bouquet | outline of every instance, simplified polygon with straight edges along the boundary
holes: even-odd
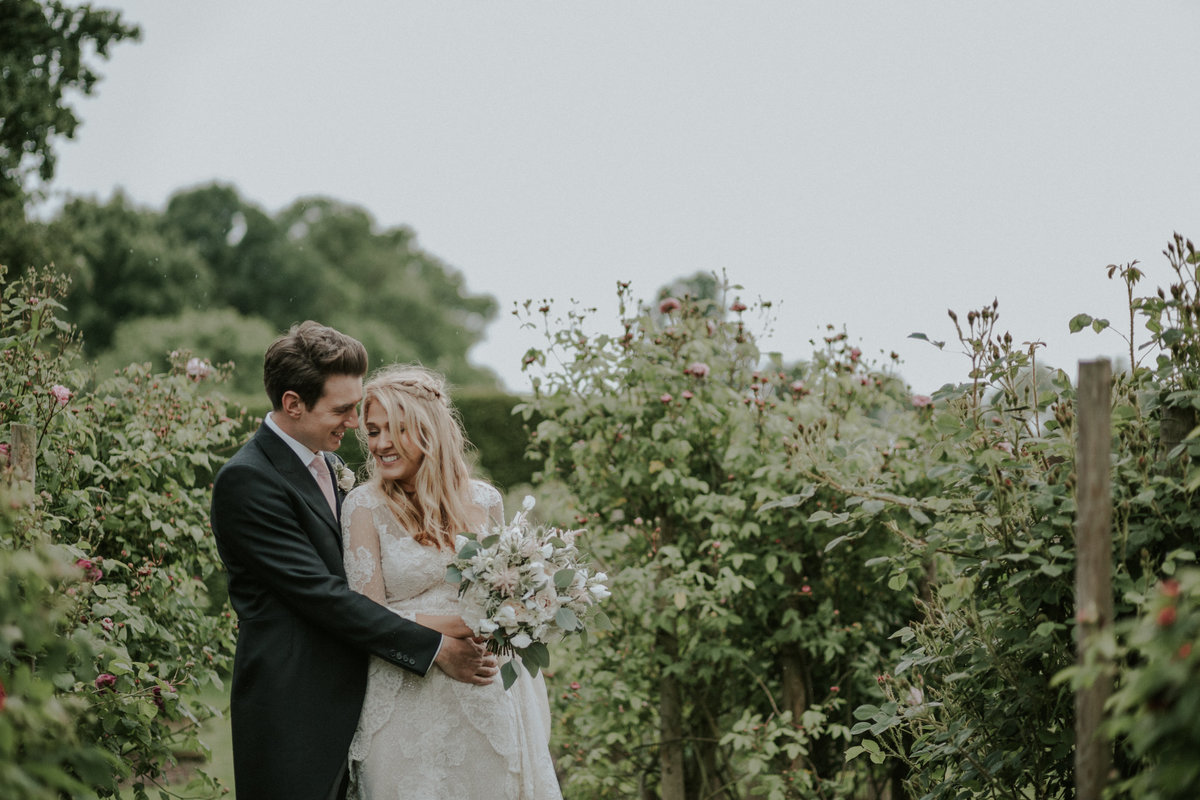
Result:
[[[574,540],[582,531],[531,525],[526,517],[534,505],[533,497],[526,497],[522,508],[508,525],[496,525],[482,534],[460,534],[456,539],[456,555],[447,570],[447,581],[458,584],[464,621],[479,636],[486,637],[489,652],[517,657],[532,676],[550,665],[547,644],[571,634],[586,634],[588,621],[595,627],[607,627],[607,619],[595,604],[610,595],[605,573],[591,571],[582,561]],[[501,673],[505,689],[509,688],[518,676],[515,657],[502,664]]]

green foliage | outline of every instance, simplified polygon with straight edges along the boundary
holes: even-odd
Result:
[[[73,797],[94,797],[96,787],[111,786],[112,775],[122,772],[120,759],[86,735],[94,727],[96,715],[82,692],[71,691],[78,682],[91,682],[96,675],[93,660],[96,643],[73,629],[75,603],[67,592],[74,592],[83,578],[66,548],[41,542],[31,548],[20,550],[0,549],[0,789],[9,800],[53,799],[68,794]],[[17,517],[6,481],[0,484],[0,541],[11,541]]]
[[[100,353],[110,348],[119,322],[140,317],[163,317],[178,314],[212,291],[215,282],[212,271],[192,248],[182,247],[162,230],[156,213],[135,207],[119,192],[103,205],[82,198],[69,201],[48,227],[48,236],[55,243],[55,263],[68,271],[73,283],[66,299],[71,318],[79,328],[90,354]]]
[[[55,0],[5,0],[0,6],[0,186],[0,201],[25,196],[28,175],[35,174],[41,181],[49,181],[55,170],[54,137],[73,138],[80,120],[65,101],[68,94],[76,91],[90,96],[99,78],[93,66],[96,59],[108,58],[110,46],[127,38],[140,38],[139,28],[122,23],[120,12],[83,5],[78,6]]]
[[[968,383],[946,387],[911,413],[920,423],[899,441],[888,471],[860,472],[832,460],[817,469],[823,484],[842,493],[850,512],[843,517],[809,514],[856,535],[859,528],[885,520],[903,547],[880,564],[892,575],[891,589],[915,589],[920,616],[894,634],[903,651],[880,682],[879,700],[856,709],[858,742],[848,755],[905,764],[908,790],[915,797],[1055,798],[1070,795],[1074,781],[1073,686],[1096,673],[1074,669],[1075,390],[1062,372],[1046,376],[1035,363],[1036,345],[1014,349],[1012,335],[998,332],[996,303],[968,313],[965,328],[952,312],[958,340],[972,364]],[[1158,576],[1196,558],[1198,441],[1186,430],[1169,441],[1164,401],[1190,400],[1188,371],[1175,358],[1195,345],[1194,328],[1174,323],[1170,329],[1186,331],[1154,366],[1116,375],[1112,395],[1112,471],[1114,588],[1118,618],[1131,621],[1154,596]],[[1138,635],[1147,625],[1122,622],[1119,642],[1130,636],[1127,658],[1118,662],[1118,690],[1109,729],[1116,738],[1118,775],[1129,786],[1163,785],[1161,774],[1177,761],[1170,748],[1152,752],[1156,725],[1167,731],[1172,724],[1134,707],[1153,668],[1135,666],[1148,652]],[[1154,320],[1171,305],[1131,297],[1132,311],[1150,315],[1150,332],[1169,329]],[[1084,314],[1070,321],[1073,330],[1110,328]],[[1130,267],[1121,274],[1129,288],[1140,273]],[[1111,638],[1096,647],[1114,649]]]
[[[276,335],[303,319],[317,319],[362,340],[375,366],[396,362],[419,362],[443,372],[458,386],[495,387],[495,373],[471,364],[466,354],[482,338],[484,326],[495,314],[494,298],[469,294],[462,275],[419,248],[407,228],[380,230],[364,209],[322,198],[302,199],[273,217],[240,197],[231,186],[213,185],[176,193],[163,212],[133,206],[119,193],[106,202],[74,198],[49,222],[16,226],[27,233],[41,228],[46,250],[73,281],[67,301],[70,319],[80,328],[88,353],[108,365],[147,360],[160,365],[171,350],[189,350],[212,363],[235,362],[235,396],[262,396],[260,362],[264,329]]]
[[[606,609],[616,628],[584,648],[563,647],[570,655],[555,677],[556,686],[572,681],[556,702],[556,732],[567,768],[566,792],[573,797],[634,796],[656,790],[665,798],[701,796],[848,797],[886,779],[882,769],[844,763],[852,706],[873,691],[881,663],[880,642],[911,610],[879,591],[861,561],[890,551],[885,528],[876,525],[843,548],[826,552],[831,536],[823,525],[799,523],[782,499],[805,481],[793,459],[803,441],[835,458],[869,467],[883,460],[889,436],[879,421],[905,401],[888,375],[869,370],[841,333],[829,336],[826,351],[800,370],[803,381],[778,367],[759,370],[760,355],[743,319],[747,306],[702,300],[668,298],[654,309],[637,305],[622,285],[620,331],[591,335],[587,311],[572,309],[563,320],[551,320],[548,305],[526,315],[542,315],[549,351],[530,351],[527,364],[555,358],[563,370],[535,383],[535,396],[521,411],[541,415],[533,445],[544,461],[543,479],[562,481],[573,491],[576,519],[561,523],[588,528],[584,543],[611,577],[614,596]],[[810,501],[838,514],[843,509],[814,488]]]
[[[184,352],[201,353],[210,364],[229,365],[230,383],[221,387],[223,394],[243,405],[264,408],[268,405],[263,385],[263,360],[266,349],[279,333],[261,318],[244,316],[230,308],[204,312],[189,309],[173,317],[142,317],[120,324],[115,330],[111,349],[97,360],[97,375],[109,376],[128,363],[150,363],[153,371],[168,370],[172,361]]]
[[[521,400],[515,396],[490,390],[464,390],[454,393],[454,404],[460,414],[468,438],[474,447],[482,470],[502,491],[531,482],[536,464],[525,456],[530,432],[540,420],[536,416],[524,421],[512,413]]]
[[[60,638],[86,645],[69,671],[55,667],[47,641],[14,643],[15,660],[29,677],[20,686],[54,685],[56,704],[79,710],[61,722],[74,730],[64,741],[99,743],[119,767],[101,772],[71,762],[38,776],[46,787],[74,779],[101,793],[112,793],[117,776],[133,776],[139,784],[156,778],[180,748],[201,749],[194,736],[199,720],[213,712],[194,701],[200,689],[217,682],[230,667],[235,633],[229,610],[211,600],[208,588],[223,583],[215,542],[208,528],[209,484],[225,453],[231,453],[246,428],[240,412],[230,416],[220,396],[203,394],[178,360],[163,374],[135,365],[93,387],[86,386],[71,328],[57,318],[65,288],[63,280],[34,271],[6,285],[2,312],[5,367],[0,383],[0,422],[33,425],[37,444],[36,494],[0,539],[0,553],[47,549],[73,557],[72,583],[51,605]],[[21,734],[12,745],[21,762],[26,752],[39,752],[38,740]],[[196,788],[218,789],[200,776]],[[4,676],[11,703],[14,685]]]
[[[1125,647],[1117,655],[1130,667],[1121,675],[1121,683],[1110,701],[1109,735],[1123,743],[1132,762],[1144,765],[1142,769],[1116,786],[1115,793],[1145,800],[1182,800],[1200,795],[1200,763],[1195,756],[1200,750],[1200,571],[1191,566],[1159,584],[1147,597],[1140,614],[1122,621],[1117,632]]]

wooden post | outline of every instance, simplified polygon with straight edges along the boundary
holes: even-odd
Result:
[[[1110,628],[1113,621],[1110,463],[1111,459],[1111,365],[1107,359],[1080,363],[1077,402],[1078,436],[1076,460],[1077,488],[1076,572],[1077,654],[1081,662],[1091,642]],[[1105,668],[1090,686],[1081,687],[1075,695],[1076,739],[1075,764],[1077,800],[1100,800],[1112,761],[1108,742],[1099,733],[1104,704],[1111,692],[1112,675]]]
[[[11,446],[9,456],[9,461],[13,468],[13,500],[28,505],[32,504],[35,492],[36,468],[36,429],[30,424],[11,423]]]

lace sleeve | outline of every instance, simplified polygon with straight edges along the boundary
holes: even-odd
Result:
[[[486,511],[486,525],[504,525],[504,518],[503,499],[499,492],[496,488],[485,482],[476,480],[471,483],[471,498],[474,503]]]
[[[372,509],[362,501],[363,491],[351,493],[344,504],[342,522],[344,563],[350,588],[381,604],[385,603],[385,593],[381,563],[381,552],[379,532],[374,520]]]

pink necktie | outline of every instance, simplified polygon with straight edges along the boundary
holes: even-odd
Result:
[[[318,454],[314,458],[310,465],[313,470],[316,474],[316,479],[336,519],[337,513],[336,502],[333,490],[332,478],[325,460],[322,454]]]

